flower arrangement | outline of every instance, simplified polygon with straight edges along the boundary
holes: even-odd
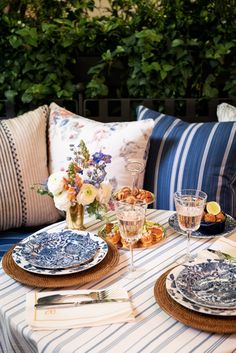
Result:
[[[50,175],[48,179],[47,184],[37,189],[40,194],[48,194],[53,197],[56,208],[63,211],[67,211],[78,204],[86,207],[89,215],[95,214],[96,218],[102,218],[108,208],[108,204],[110,200],[112,191],[112,186],[109,182],[105,182],[106,172],[106,165],[111,162],[111,156],[98,151],[90,156],[90,154],[83,140],[81,140],[79,146],[70,145],[70,149],[73,153],[73,157],[68,157],[69,164],[67,171],[59,171]]]

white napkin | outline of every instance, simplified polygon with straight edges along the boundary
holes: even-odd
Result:
[[[34,308],[38,298],[49,295],[62,294],[85,294],[91,292],[91,290],[73,290],[75,291],[68,290],[56,291],[40,292],[36,290],[26,295],[26,321],[31,328],[37,330],[43,330],[66,329],[84,327],[88,327],[111,324],[121,322],[129,322],[134,320],[134,316],[132,306],[130,301],[126,302],[119,302],[91,304],[87,305],[65,307],[64,306]],[[129,298],[127,291],[122,288],[116,288],[116,295],[107,298]],[[81,297],[80,299],[88,300],[88,297]]]
[[[222,253],[227,254],[231,256],[236,257],[236,241],[234,241],[224,237],[220,237],[208,248],[216,251],[220,251]],[[207,250],[203,250],[198,254],[198,258],[206,259],[207,258],[217,259],[218,257],[219,256],[215,253],[211,252]]]

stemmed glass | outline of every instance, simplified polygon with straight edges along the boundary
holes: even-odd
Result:
[[[138,185],[138,180],[139,174],[143,172],[144,168],[144,162],[140,159],[129,159],[126,166],[127,170],[131,173],[132,177],[132,188],[133,194],[135,189]]]
[[[130,204],[124,201],[116,201],[115,204],[115,210],[119,226],[120,233],[122,238],[129,244],[130,252],[130,261],[129,274],[129,278],[136,278],[140,273],[140,271],[137,271],[134,265],[133,256],[133,245],[141,238],[145,217],[145,207],[141,204],[138,203],[134,204]]]
[[[187,233],[187,244],[186,255],[181,262],[193,260],[195,256],[191,254],[190,249],[190,239],[192,232],[197,230],[200,226],[200,224],[205,205],[207,197],[206,193],[200,190],[192,189],[183,189],[183,190],[175,192],[174,197],[175,204],[178,221],[179,227]]]

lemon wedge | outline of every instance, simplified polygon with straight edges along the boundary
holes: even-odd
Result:
[[[206,209],[209,214],[216,215],[221,212],[221,209],[220,205],[216,202],[214,201],[210,201],[212,202],[207,202],[206,205]]]

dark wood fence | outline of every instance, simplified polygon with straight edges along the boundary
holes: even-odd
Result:
[[[60,100],[56,99],[49,102],[45,102],[44,104],[49,104],[53,101],[72,112],[98,121],[107,122],[136,120],[136,107],[139,105],[143,105],[151,109],[182,118],[184,121],[193,122],[217,121],[216,111],[217,105],[223,102],[227,102],[232,105],[236,106],[236,98],[228,99],[230,98],[200,99],[181,99],[137,99],[132,98],[112,99],[83,99],[83,94],[79,93],[77,99],[69,100]],[[17,107],[6,101],[0,101],[0,105],[1,109],[0,114],[1,118],[11,118],[19,115]],[[27,110],[32,110],[37,107],[33,105],[29,105]]]

